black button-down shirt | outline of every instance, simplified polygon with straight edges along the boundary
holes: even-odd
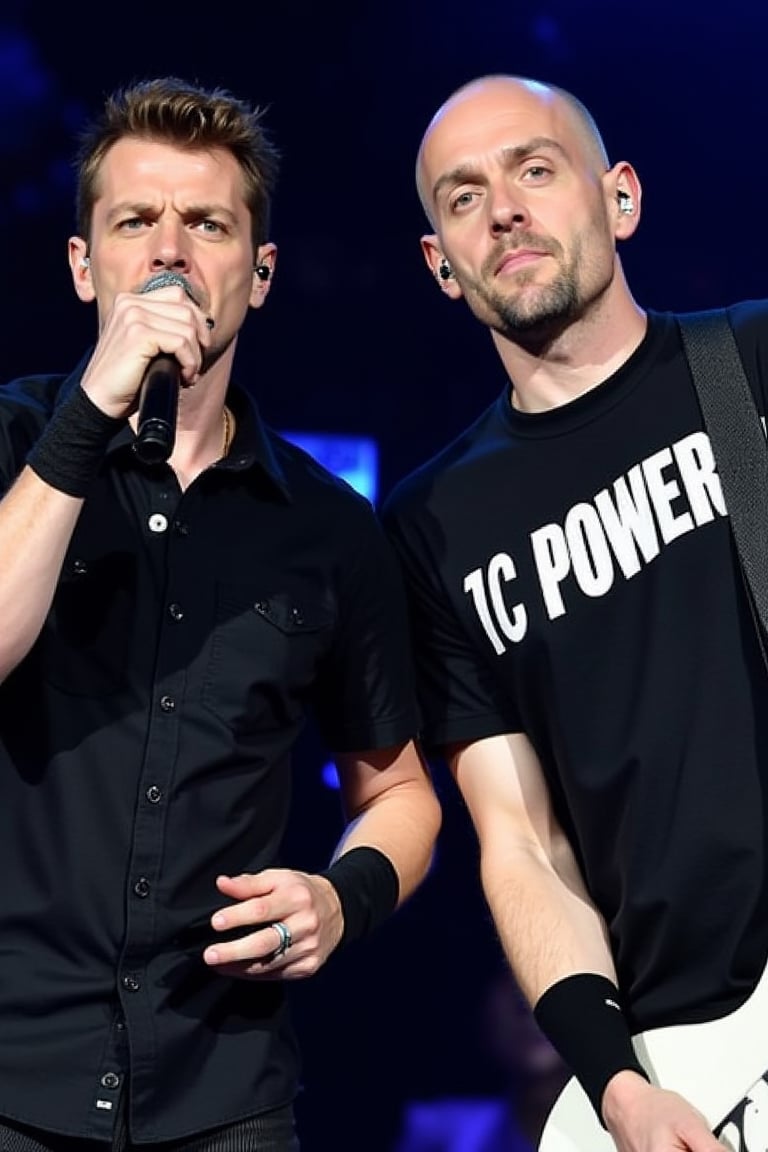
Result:
[[[222,903],[214,877],[287,863],[279,857],[290,801],[289,752],[310,710],[330,750],[338,752],[397,745],[415,732],[403,603],[397,570],[369,502],[264,425],[249,394],[232,388],[228,400],[237,418],[237,434],[228,459],[206,470],[182,493],[170,467],[139,464],[127,426],[115,437],[78,520],[47,621],[33,649],[0,689],[0,1116],[84,1138],[111,1139],[118,1094],[130,1076],[130,1128],[137,1141],[161,1141],[225,1124],[292,1100],[297,1088],[298,1055],[281,984],[233,980],[207,969],[201,959],[213,910]],[[30,378],[0,388],[0,491],[8,489],[52,409],[80,375]]]

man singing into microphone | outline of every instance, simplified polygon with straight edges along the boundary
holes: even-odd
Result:
[[[334,950],[364,936],[406,899],[427,873],[440,811],[417,750],[405,622],[398,572],[369,503],[262,424],[254,400],[231,380],[238,334],[249,309],[263,306],[276,265],[268,214],[278,161],[259,110],[228,94],[165,77],[115,92],[82,137],[78,171],[78,234],[68,242],[74,289],[98,313],[98,340],[69,375],[24,377],[0,389],[0,826],[0,1145],[18,1152],[126,1150],[294,1152],[298,1060],[282,982],[313,975]],[[309,709],[337,762],[348,825],[328,868],[316,875],[293,870],[280,854],[290,801],[290,751]],[[145,412],[157,367],[162,368],[161,407]],[[160,421],[160,442],[136,435],[150,416]]]

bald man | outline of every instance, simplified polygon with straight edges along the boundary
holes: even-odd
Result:
[[[693,1049],[716,1080],[734,1073],[733,1055],[705,1026],[754,1001],[768,951],[767,887],[768,700],[766,670],[735,557],[717,469],[685,358],[676,315],[640,308],[628,286],[616,247],[639,227],[642,187],[630,162],[610,162],[591,113],[569,92],[522,77],[495,75],[471,82],[450,96],[429,123],[417,156],[416,185],[430,226],[420,245],[439,290],[451,301],[463,300],[490,335],[508,377],[501,395],[466,431],[393,489],[382,510],[409,584],[426,747],[449,763],[479,837],[484,891],[504,950],[541,1026],[574,1071],[597,1120],[597,1135],[622,1152],[713,1152],[720,1148],[702,1101],[661,1084],[638,1057],[630,1036],[671,1025],[702,1024]],[[750,301],[728,310],[760,413],[765,415],[768,303]],[[746,1098],[752,1081],[739,1085],[733,1104]],[[557,1145],[596,1152],[597,1142]],[[768,1068],[768,1041],[754,1078]]]

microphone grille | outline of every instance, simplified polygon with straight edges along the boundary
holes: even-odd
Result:
[[[177,272],[169,270],[164,270],[149,277],[138,290],[141,295],[168,286],[178,286],[182,288],[193,302],[197,303],[196,297],[191,284],[186,277]]]

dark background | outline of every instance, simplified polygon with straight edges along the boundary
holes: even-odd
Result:
[[[634,162],[644,186],[643,223],[622,254],[638,302],[657,308],[702,308],[764,293],[766,150],[766,8],[740,0],[706,7],[687,0],[463,0],[397,0],[391,3],[293,3],[192,6],[24,3],[4,0],[0,10],[0,230],[4,266],[1,375],[69,369],[94,334],[95,314],[75,299],[66,262],[66,239],[73,230],[71,157],[75,130],[107,90],[133,79],[165,72],[221,86],[269,107],[268,121],[284,156],[272,230],[280,251],[276,279],[266,307],[250,318],[239,347],[238,377],[256,391],[265,419],[276,427],[370,436],[380,444],[380,493],[467,423],[498,392],[503,380],[488,338],[463,307],[446,302],[423,266],[417,239],[426,228],[412,182],[415,153],[428,119],[455,87],[479,74],[507,70],[560,84],[578,95],[596,116],[612,158]],[[337,958],[312,982],[293,986],[308,1084],[300,1104],[305,1152],[388,1152],[404,1100],[431,1095],[496,1091],[499,1073],[486,1058],[477,1025],[485,983],[498,963],[498,948],[480,895],[474,837],[444,769],[435,764],[436,782],[445,806],[445,825],[431,877],[415,898],[372,940]],[[297,866],[322,866],[340,830],[338,795],[321,783],[322,752],[309,731],[296,758],[296,810],[290,846]]]

